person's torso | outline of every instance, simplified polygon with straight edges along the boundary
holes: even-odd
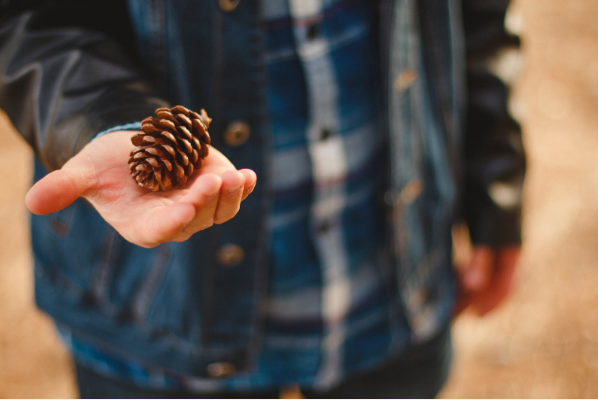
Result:
[[[171,1],[146,3],[131,0],[131,7],[143,58],[155,81],[173,102],[208,110],[215,119],[211,129],[213,142],[238,168],[252,168],[258,173],[258,188],[244,203],[238,216],[224,225],[197,234],[186,244],[169,243],[150,250],[137,248],[123,240],[83,202],[46,221],[56,229],[48,234],[47,225],[34,231],[39,280],[38,302],[62,324],[73,326],[86,336],[120,347],[146,362],[193,376],[209,376],[214,369],[232,371],[245,369],[251,356],[257,364],[269,338],[282,362],[292,355],[283,349],[296,351],[293,375],[329,383],[354,368],[371,364],[410,343],[414,331],[421,331],[420,338],[435,332],[451,312],[450,247],[446,239],[451,204],[449,163],[443,129],[432,109],[437,103],[420,78],[426,74],[420,57],[406,57],[410,49],[396,48],[388,54],[390,65],[380,64],[374,44],[380,43],[372,22],[370,1],[293,1],[296,15],[262,20],[259,1],[246,0],[230,13],[218,9],[215,2],[197,4]],[[392,82],[390,105],[402,111],[390,115],[410,118],[384,120],[388,91],[378,73],[391,74],[404,58],[408,63]],[[379,200],[387,139],[391,154],[390,190],[385,199],[396,208],[392,214]],[[387,17],[394,21],[390,30],[405,33],[415,28],[396,26],[413,19],[408,8],[395,5]],[[405,250],[398,270],[388,264],[388,245]],[[92,226],[99,228],[85,234],[90,242],[73,257],[71,244]],[[383,232],[389,216],[401,231],[392,243]],[[69,290],[59,295],[47,282],[61,286],[67,277]],[[243,375],[238,384],[260,384]],[[412,40],[396,40],[390,35],[388,40],[412,46]],[[83,317],[97,311],[92,321]],[[91,266],[83,273],[81,264]],[[405,106],[405,96],[413,97]]]

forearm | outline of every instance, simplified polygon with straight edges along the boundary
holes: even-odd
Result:
[[[57,169],[77,153],[99,132],[116,125],[140,120],[152,113],[154,109],[166,105],[154,93],[123,49],[123,45],[111,38],[126,31],[116,32],[113,24],[103,32],[100,28],[105,10],[96,12],[94,8],[99,2],[83,2],[86,10],[75,23],[73,9],[61,10],[72,6],[73,2],[53,2],[51,7],[38,6],[26,11],[21,10],[0,23],[0,106],[8,115],[14,125],[33,148],[36,154],[49,169]],[[92,20],[94,14],[100,19],[86,25],[86,19]]]
[[[525,171],[525,157],[520,127],[509,113],[508,103],[512,79],[505,72],[504,56],[516,59],[520,40],[506,31],[504,23],[508,1],[481,2],[477,0],[463,0],[466,39],[467,65],[468,103],[464,153],[465,167],[463,214],[469,226],[473,243],[490,245],[495,247],[519,243],[521,239],[521,199],[523,179]]]

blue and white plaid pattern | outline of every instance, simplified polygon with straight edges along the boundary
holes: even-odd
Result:
[[[61,334],[79,361],[106,374],[130,379],[140,385],[167,388],[183,388],[199,391],[256,389],[297,383],[303,386],[326,388],[353,372],[375,366],[408,344],[412,336],[408,325],[393,305],[390,285],[392,268],[382,238],[384,216],[381,209],[379,184],[385,136],[380,129],[380,86],[376,48],[377,34],[371,23],[376,2],[368,0],[265,0],[263,9],[266,34],[272,137],[272,159],[270,177],[273,206],[270,218],[271,236],[271,271],[264,340],[254,371],[221,380],[200,379],[151,370],[135,362],[108,355],[87,343],[73,342],[66,328],[61,328]]]

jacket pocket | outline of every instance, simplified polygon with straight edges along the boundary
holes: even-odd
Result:
[[[32,216],[32,240],[39,276],[44,278],[38,281],[38,285],[52,285],[57,289],[69,294],[60,298],[61,306],[64,310],[86,308],[91,312],[99,312],[110,317],[117,323],[132,324],[152,334],[167,334],[189,343],[199,340],[200,302],[197,286],[198,277],[188,275],[202,266],[192,266],[182,253],[185,247],[175,243],[167,243],[151,249],[142,248],[125,241],[90,205],[79,199],[64,215],[42,216]],[[55,231],[57,218],[66,228]],[[86,331],[88,327],[83,323],[78,328]]]
[[[156,335],[165,334],[188,346],[196,344],[200,337],[201,305],[200,275],[205,266],[201,265],[201,261],[189,255],[189,243],[181,243],[169,242],[152,249],[144,249],[124,241],[107,285],[106,299],[115,305],[125,305],[132,321],[147,328]]]
[[[80,199],[60,212],[43,216],[32,215],[31,228],[33,250],[37,261],[47,275],[57,277],[57,282],[63,282],[67,285],[71,285],[79,297],[97,296],[97,275],[106,265],[111,263],[115,254],[114,237],[116,233],[110,226],[106,224],[90,205]]]

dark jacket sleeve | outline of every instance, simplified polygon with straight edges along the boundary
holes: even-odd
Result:
[[[505,18],[508,0],[463,0],[463,13],[466,42],[468,101],[464,149],[465,163],[463,214],[469,227],[472,240],[475,244],[486,244],[494,246],[501,246],[521,243],[521,209],[522,187],[525,170],[525,158],[520,127],[508,112],[509,87],[504,71],[508,69],[508,60],[513,60],[513,54],[518,51],[520,43],[518,37],[508,34],[505,28]]]
[[[123,1],[65,0],[45,1],[14,0],[4,2],[0,14],[0,108],[4,110],[16,128],[33,148],[37,156],[48,169],[57,169],[83,148],[98,132],[117,125],[140,120],[153,113],[154,109],[166,104],[158,98],[139,72],[134,59],[134,38],[128,21],[126,6]]]

